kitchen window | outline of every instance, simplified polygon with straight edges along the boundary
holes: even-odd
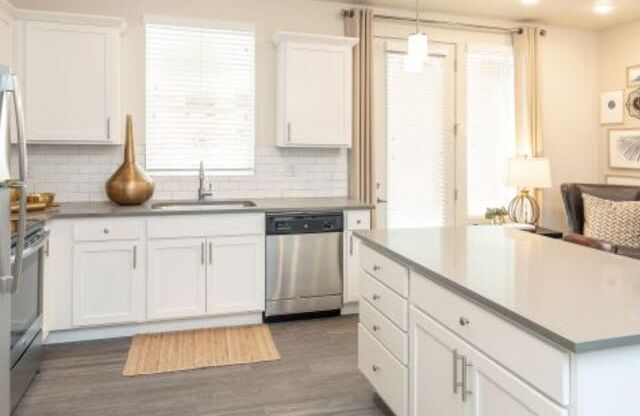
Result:
[[[252,26],[195,21],[175,25],[175,19],[169,20],[145,17],[146,51],[146,169],[155,174],[195,174],[202,160],[208,174],[221,175],[253,175],[255,151],[255,34]]]

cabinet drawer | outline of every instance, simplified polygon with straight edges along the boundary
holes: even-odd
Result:
[[[569,406],[570,380],[570,360],[569,353],[553,346],[532,335],[515,325],[435,283],[431,280],[412,271],[411,278],[411,304],[422,310],[508,369],[562,405]]]
[[[406,365],[408,357],[408,338],[407,334],[394,325],[389,319],[385,317],[378,311],[366,300],[361,300],[359,307],[359,314],[360,324],[367,328],[372,335],[379,341],[399,360]]]
[[[409,272],[407,267],[396,262],[372,249],[363,243],[360,250],[360,265],[362,269],[404,297],[408,297],[408,286]]]
[[[79,220],[74,223],[74,241],[102,241],[125,240],[136,240],[144,237],[144,228],[145,220],[136,218],[102,218],[94,220]]]
[[[370,229],[371,221],[371,214],[370,210],[354,210],[350,211],[345,211],[346,223],[346,228],[349,230],[355,230]]]
[[[360,287],[361,299],[365,299],[386,317],[401,329],[406,331],[408,323],[408,304],[407,300],[398,295],[369,275],[365,271],[360,271]]]
[[[360,370],[371,383],[379,395],[394,413],[397,416],[404,416],[407,414],[408,392],[408,379],[407,368],[392,356],[368,331],[361,323],[358,330],[358,365]]]
[[[233,213],[229,214],[223,213],[205,215],[187,215],[160,217],[153,217],[148,219],[148,235],[150,239],[163,238],[205,237],[216,236],[251,235],[265,234],[265,217],[264,213]]]

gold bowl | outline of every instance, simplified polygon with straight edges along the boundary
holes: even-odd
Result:
[[[45,204],[49,206],[53,204],[55,197],[55,193],[33,193],[27,195],[27,204]]]

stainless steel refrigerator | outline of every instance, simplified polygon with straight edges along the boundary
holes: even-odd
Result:
[[[20,92],[17,79],[7,68],[0,66],[0,416],[9,416],[11,412],[11,379],[10,375],[11,367],[11,301],[20,284],[23,262],[23,249],[25,245],[26,224],[26,149]],[[20,193],[19,203],[20,205],[15,236],[13,237],[15,250],[12,254],[12,241],[10,195],[12,189],[25,190]],[[16,172],[12,173],[10,157],[11,153],[10,132],[9,126],[13,118],[13,129],[17,140],[18,158]]]

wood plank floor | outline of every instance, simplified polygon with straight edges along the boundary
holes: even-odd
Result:
[[[223,415],[244,416],[305,416],[314,415],[379,416],[388,415],[377,402],[371,387],[357,370],[357,319],[353,316],[271,324],[272,334],[282,357],[280,361],[194,370],[175,373],[123,378],[122,373],[130,339],[123,339],[52,346],[46,348],[42,370],[17,410],[16,416],[148,416],[219,416]]]

